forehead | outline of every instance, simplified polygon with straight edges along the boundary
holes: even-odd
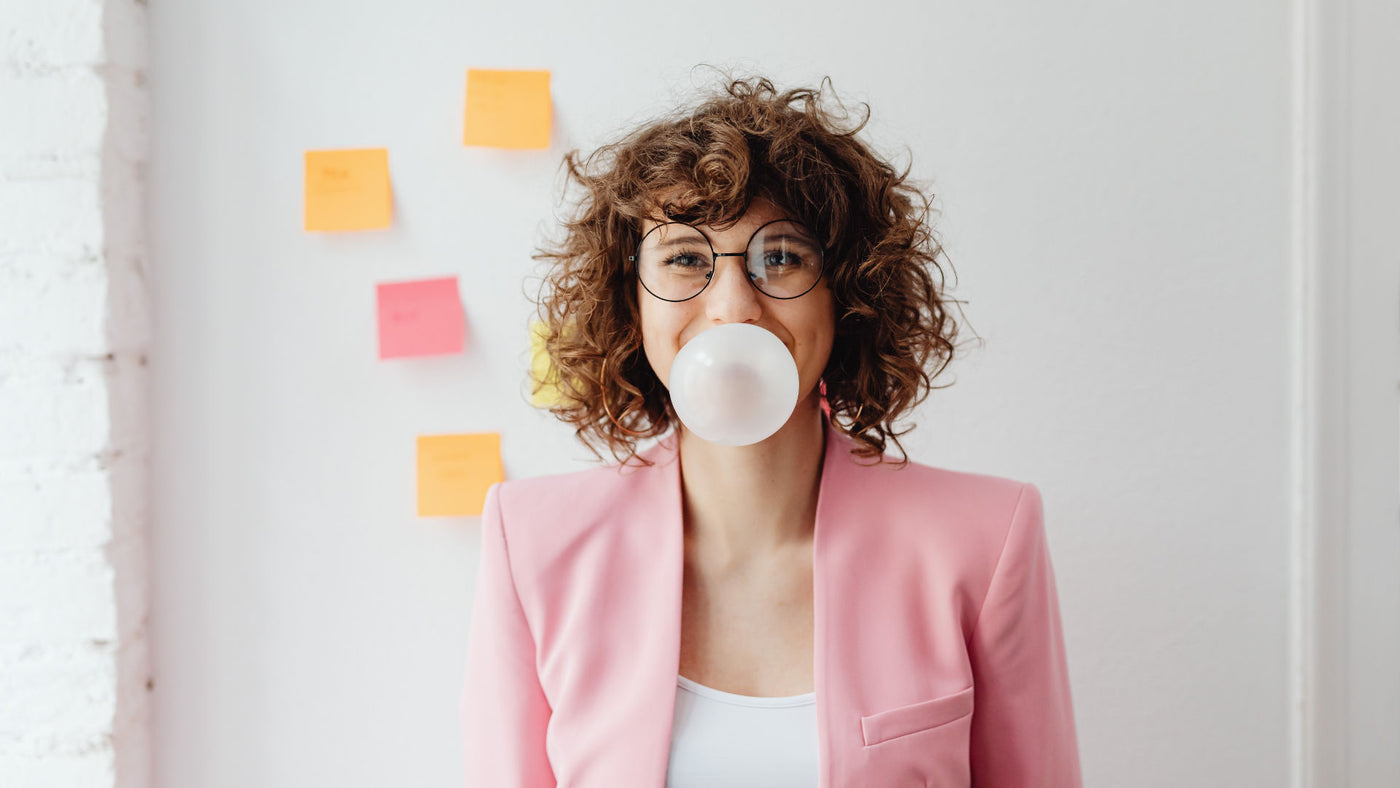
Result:
[[[722,230],[707,224],[697,225],[713,236],[719,236],[729,232],[738,235],[746,235],[766,223],[780,219],[796,219],[786,211],[764,198],[756,197],[747,207],[745,212],[733,226],[726,227]],[[663,216],[657,215],[644,220],[641,228],[642,234],[661,224],[672,221]]]

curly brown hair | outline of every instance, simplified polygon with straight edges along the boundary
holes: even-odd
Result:
[[[643,354],[633,265],[626,260],[640,242],[643,220],[659,217],[722,228],[737,223],[755,197],[767,199],[817,232],[826,250],[824,269],[836,306],[836,333],[822,382],[833,425],[858,441],[857,456],[883,458],[887,440],[900,449],[900,466],[909,461],[898,438],[914,427],[897,430],[893,424],[928,396],[933,382],[953,358],[958,327],[947,310],[939,257],[946,256],[928,222],[931,200],[908,181],[909,167],[899,172],[855,136],[870,122],[869,106],[856,124],[841,125],[850,115],[837,98],[839,113],[824,104],[829,77],[818,87],[778,91],[768,78],[727,79],[722,89],[697,105],[644,125],[582,159],[576,149],[564,157],[566,205],[569,186],[583,187],[563,221],[564,237],[535,251],[534,258],[550,265],[535,299],[550,370],[546,376],[530,375],[536,394],[552,384],[559,395],[549,411],[575,428],[576,435],[601,461],[603,446],[622,464],[637,456],[639,440],[664,435],[677,421],[667,390]]]

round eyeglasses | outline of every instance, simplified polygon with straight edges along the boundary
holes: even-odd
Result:
[[[680,222],[659,223],[644,235],[635,254],[627,259],[636,263],[639,280],[649,293],[662,300],[676,302],[688,300],[699,295],[713,278],[716,259],[723,256],[745,257],[747,277],[751,285],[767,296],[779,299],[794,299],[811,290],[819,280],[823,269],[824,251],[807,226],[792,220],[782,219],[769,222],[755,229],[743,253],[716,253],[708,237],[696,226]]]

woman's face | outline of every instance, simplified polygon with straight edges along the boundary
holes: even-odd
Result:
[[[748,280],[744,257],[716,256],[713,277],[700,294],[688,300],[672,302],[655,297],[637,282],[643,345],[649,363],[664,385],[669,379],[671,365],[680,348],[697,334],[725,323],[750,323],[770,331],[784,343],[796,362],[799,375],[799,404],[818,395],[816,390],[833,346],[835,323],[834,300],[824,275],[807,293],[792,299],[776,299],[759,292]],[[739,222],[723,231],[701,225],[716,253],[743,252],[754,231],[767,222],[791,217],[768,201],[755,199]],[[643,235],[661,222],[648,220],[641,228]]]

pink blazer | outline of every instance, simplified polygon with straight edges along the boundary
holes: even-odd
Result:
[[[821,788],[895,788],[905,786],[977,786],[981,788],[1066,788],[1081,786],[1076,733],[1054,576],[1043,523],[1041,496],[1035,484],[911,463],[902,469],[864,465],[849,453],[855,442],[828,423],[814,534],[814,662]],[[490,487],[482,520],[482,555],[472,612],[461,706],[468,788],[663,788],[668,761],[679,657],[683,557],[682,498],[674,433],[643,453],[657,465],[619,472],[617,464],[572,473],[508,481]]]

